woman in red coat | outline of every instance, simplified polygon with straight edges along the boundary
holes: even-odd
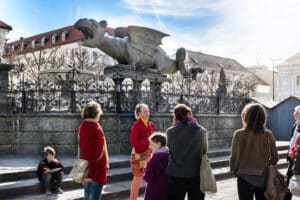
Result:
[[[131,185],[130,196],[130,200],[137,200],[140,186],[143,178],[142,175],[143,169],[145,168],[147,161],[151,155],[151,150],[149,147],[149,136],[156,130],[154,123],[149,121],[150,113],[148,106],[145,104],[137,104],[135,111],[135,116],[137,120],[131,128],[130,137],[130,143],[132,147],[131,160],[130,158],[131,168],[132,168],[134,177]]]
[[[89,102],[85,107],[82,112],[82,116],[83,120],[79,128],[79,141],[81,153],[80,158],[88,161],[88,165],[89,171],[88,177],[82,180],[84,191],[85,200],[97,200],[101,198],[101,194],[103,186],[107,183],[107,171],[109,162],[105,138],[103,131],[99,123],[100,117],[102,114],[101,106],[95,102]]]

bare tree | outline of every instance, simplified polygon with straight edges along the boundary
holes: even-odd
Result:
[[[253,91],[254,93],[257,83],[257,81],[252,77],[248,75],[242,74],[237,74],[231,79],[233,80],[228,81],[227,86],[229,90],[229,95],[235,97],[245,98],[246,97],[248,98]]]
[[[55,62],[59,48],[60,47],[50,48],[52,49],[47,49],[40,47],[35,51],[21,55],[24,61],[25,65],[25,71],[26,75],[30,80],[34,82],[36,88],[40,88],[41,86],[41,79],[39,73],[42,70],[51,67],[55,66],[54,60]]]

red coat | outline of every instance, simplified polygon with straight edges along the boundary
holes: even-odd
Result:
[[[83,120],[79,128],[79,131],[81,155],[80,158],[83,159],[88,160],[89,172],[88,178],[92,178],[91,179],[99,184],[103,185],[107,183],[107,162],[105,154],[103,151],[104,148],[104,143],[105,137],[99,124],[94,122],[90,122]],[[103,156],[102,156],[99,161],[99,158],[102,153],[103,152]]]
[[[139,120],[136,121],[131,128],[130,135],[130,142],[131,146],[135,148],[135,152],[139,154],[140,154],[146,151],[149,146],[149,137],[154,131],[155,133],[156,128],[153,122],[148,122],[148,127],[145,126],[145,125],[140,118]]]

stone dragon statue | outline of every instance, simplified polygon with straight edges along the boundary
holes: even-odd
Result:
[[[114,37],[105,36],[105,31],[96,20],[90,19],[80,19],[75,23],[74,27],[82,32],[84,36],[81,41],[81,45],[93,48],[98,48],[115,59],[121,64],[128,65],[134,70],[136,70],[148,68],[155,69],[159,72],[165,74],[172,74],[178,71],[185,77],[193,77],[195,80],[196,75],[203,72],[203,68],[194,68],[187,70],[185,66],[186,52],[185,48],[179,48],[176,53],[176,60],[169,58],[163,50],[159,46],[163,37],[169,36],[169,35],[156,30],[145,27],[134,26],[130,26],[123,28],[117,28],[115,33],[121,32],[122,37],[117,35]]]

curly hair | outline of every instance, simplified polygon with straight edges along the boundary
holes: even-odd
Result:
[[[88,102],[85,106],[81,114],[81,117],[84,119],[90,118],[92,119],[96,118],[98,114],[102,115],[103,113],[101,107],[101,105],[94,101],[90,101],[92,102]]]

